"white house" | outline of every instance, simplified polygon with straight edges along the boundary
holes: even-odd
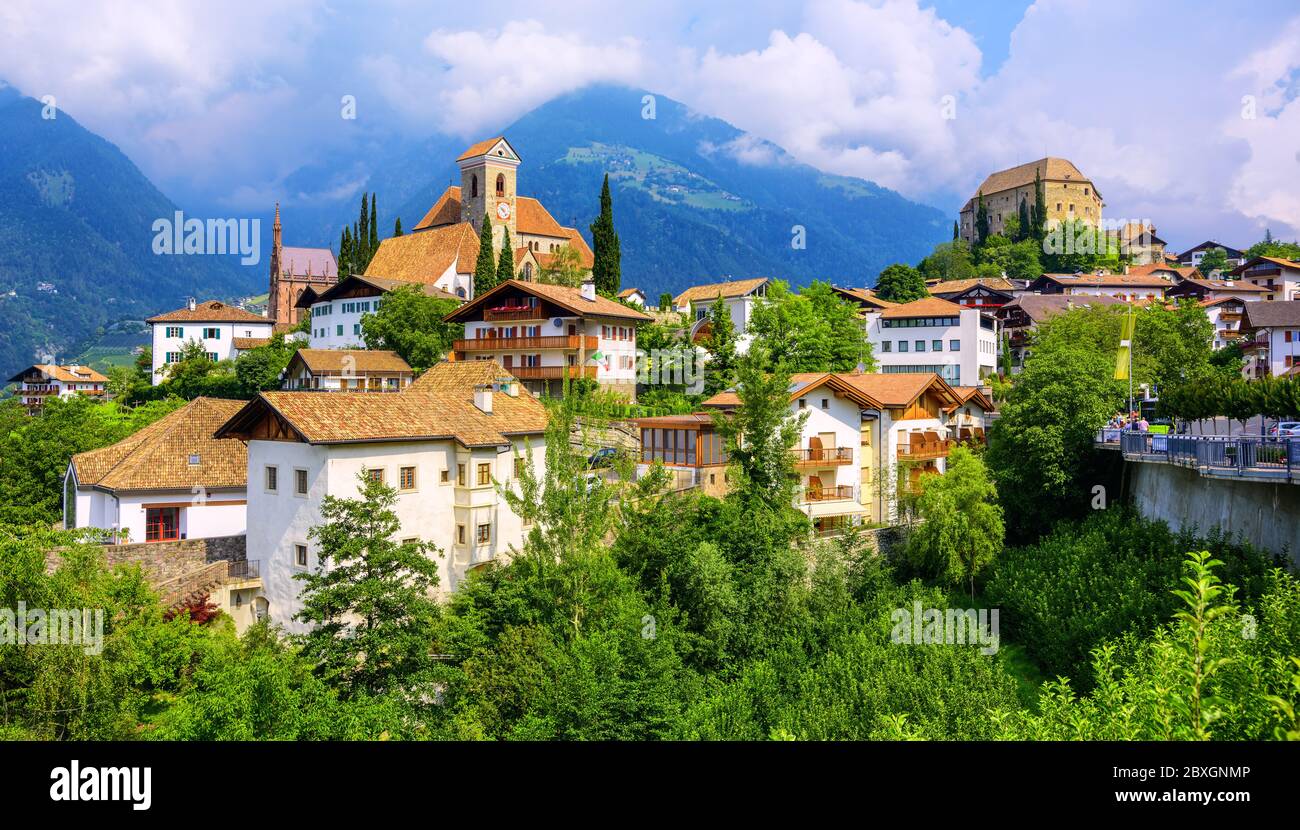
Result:
[[[1268,301],[1290,301],[1300,299],[1300,262],[1269,256],[1259,256],[1246,262],[1231,271],[1231,277],[1236,280],[1245,281],[1265,289],[1267,293],[1261,299]]]
[[[999,347],[998,322],[992,315],[975,308],[967,308],[936,297],[919,300],[878,310],[867,310],[864,315],[865,334],[873,349],[873,353],[881,374],[936,373],[950,385],[976,385],[986,376],[996,371]]]
[[[428,296],[459,301],[457,297],[432,283],[422,283],[368,276],[353,275],[343,279],[320,292],[308,288],[298,299],[297,308],[311,310],[309,345],[311,349],[365,349],[361,321],[364,315],[377,312],[385,294],[400,286],[414,286]]]
[[[562,395],[564,379],[594,379],[600,387],[635,399],[637,326],[652,320],[650,316],[596,294],[593,282],[587,281],[579,288],[509,279],[450,313],[444,320],[464,324],[464,338],[454,341],[455,360],[494,360],[536,394]]]
[[[747,333],[754,309],[759,301],[765,297],[770,280],[766,278],[749,279],[694,286],[678,294],[674,299],[674,310],[684,315],[689,322],[691,342],[700,343],[709,335],[708,317],[711,307],[721,297],[728,309],[736,335],[737,352],[743,354],[753,338]]]
[[[116,541],[155,542],[237,535],[245,532],[247,450],[243,440],[214,438],[215,431],[245,405],[244,401],[200,397],[116,444],[72,456],[64,480],[64,521],[67,528],[95,527],[112,533]]]
[[[63,366],[50,364],[38,364],[29,367],[10,378],[8,382],[19,384],[13,394],[21,399],[29,414],[38,413],[50,397],[65,399],[77,394],[100,398],[106,395],[107,377],[86,366],[74,365]]]
[[[631,304],[641,307],[647,306],[647,295],[639,288],[632,287],[623,290],[618,294],[618,298]]]
[[[1287,301],[1265,301],[1246,303],[1240,329],[1242,333],[1242,346],[1247,359],[1242,373],[1249,378],[1290,374],[1300,363],[1300,300]]]
[[[186,307],[152,317],[147,320],[152,329],[153,384],[158,385],[166,379],[166,366],[180,361],[185,345],[192,342],[199,342],[212,361],[229,359],[237,355],[236,338],[243,339],[245,346],[251,346],[253,341],[271,338],[274,321],[219,301],[209,301],[197,305],[192,298]]]
[[[414,378],[414,371],[396,352],[385,350],[355,350],[302,348],[293,354],[285,371],[282,386],[284,390],[397,392],[409,386]]]
[[[500,559],[523,545],[525,526],[495,489],[498,482],[513,486],[530,457],[539,476],[544,472],[546,409],[495,362],[440,363],[398,394],[322,394],[306,392],[267,392],[247,404],[216,432],[221,437],[238,437],[248,442],[248,558],[260,560],[264,596],[271,619],[292,631],[304,630],[292,617],[300,609],[298,573],[318,566],[318,547],[310,531],[322,523],[322,500],[327,496],[356,498],[364,476],[378,478],[398,490],[395,511],[400,523],[399,540],[416,539],[433,543],[441,550],[439,594],[454,591],[472,569]]]
[[[1245,262],[1246,258],[1244,252],[1211,240],[1208,240],[1179,254],[1178,260],[1181,265],[1199,267],[1205,255],[1216,248],[1220,248],[1225,251],[1227,264],[1230,268],[1239,266]]]

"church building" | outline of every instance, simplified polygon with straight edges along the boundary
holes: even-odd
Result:
[[[282,229],[278,202],[274,217],[267,316],[275,322],[277,330],[289,329],[298,323],[300,311],[297,303],[307,289],[321,291],[338,281],[338,271],[334,253],[328,248],[283,247],[282,242]]]

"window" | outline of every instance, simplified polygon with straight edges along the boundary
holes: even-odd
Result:
[[[457,486],[465,486],[466,482],[466,473],[465,464],[459,463],[457,466]]]
[[[471,197],[477,197],[479,192],[477,176],[472,174],[471,181]]]
[[[490,540],[490,524],[480,524],[477,528],[477,540],[478,544],[487,544]]]
[[[901,353],[907,353],[909,350],[909,342],[905,340],[900,340],[898,345],[899,345],[898,351]]]
[[[408,491],[416,489],[416,468],[413,466],[402,466],[399,471],[399,489]]]
[[[823,398],[821,401],[821,410],[829,410],[829,399]]]
[[[926,351],[926,341],[922,340],[916,340],[914,346],[915,346],[914,351],[920,353]]]
[[[361,328],[360,324],[353,324],[353,335],[361,335]]]
[[[212,327],[212,328],[203,328],[203,339],[220,339],[220,328]]]
[[[179,507],[163,507],[161,508],[146,508],[146,518],[145,541],[151,542],[175,540],[179,539]]]
[[[949,351],[960,351],[961,340],[950,340],[949,345]]]
[[[180,362],[182,356],[180,352],[167,352],[165,355],[165,363],[171,364]]]
[[[205,354],[208,360],[214,363],[218,361],[218,357],[217,353],[213,352],[206,352]]]
[[[505,180],[504,175],[499,173],[496,179],[496,196],[501,197],[505,196]]]
[[[278,468],[275,466],[265,466],[264,486],[266,491],[273,493],[277,492],[278,488]]]
[[[418,537],[408,537],[400,541],[400,544],[404,546],[412,546],[418,544],[419,540]]]
[[[374,482],[383,483],[385,479],[385,472],[383,468],[368,468],[365,472],[368,480]]]
[[[440,484],[446,484],[450,483],[450,473],[448,469],[444,469],[440,471]]]
[[[336,336],[342,336],[344,331],[344,326],[340,324],[336,326]]]
[[[887,353],[892,352],[892,341],[882,341],[882,352]]]
[[[307,545],[299,543],[294,544],[294,566],[305,569],[308,565],[308,556]]]
[[[166,327],[165,332],[165,336],[171,338],[181,338],[183,335],[183,328],[178,326],[174,327]]]
[[[308,473],[307,469],[295,468],[295,493],[298,495],[306,495],[308,492]]]
[[[490,464],[486,463],[479,463],[477,466],[477,483],[481,486],[491,484],[491,479]]]
[[[526,460],[523,456],[519,456],[514,459],[514,476],[517,478],[521,478],[524,474],[526,467]]]
[[[800,398],[798,401],[798,409],[806,409],[806,399]]]
[[[932,341],[931,348],[932,351],[939,352],[943,351],[943,341],[938,339]]]
[[[457,528],[457,544],[463,545],[465,542],[465,526],[458,523]]]

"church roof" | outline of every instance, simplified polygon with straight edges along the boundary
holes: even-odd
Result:
[[[464,151],[456,160],[458,162],[486,154],[491,151],[496,144],[505,140],[505,136],[498,136],[476,143]],[[512,147],[510,147],[512,158],[517,156],[514,152]],[[508,140],[506,145],[510,146]]]
[[[470,224],[462,222],[452,225],[446,225],[383,240],[367,268],[364,276],[414,283],[434,283],[454,266],[457,273],[472,273],[479,250],[478,235]]]
[[[569,240],[583,257],[585,266],[590,267],[589,259],[594,259],[587,244],[576,229],[562,227],[538,200],[531,197],[517,196],[515,200],[516,222],[516,233]],[[416,232],[460,223],[462,192],[460,186],[449,186],[414,228]]]
[[[457,186],[449,186],[425,215],[416,225],[413,229],[417,231],[432,227],[457,223],[461,221],[461,188]]]
[[[285,276],[320,277],[337,278],[337,266],[334,254],[329,248],[282,247],[280,257],[281,274]]]

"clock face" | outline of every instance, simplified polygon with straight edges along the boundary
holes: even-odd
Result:
[[[511,212],[510,204],[504,202],[497,203],[496,212],[500,219],[505,220],[509,219]]]

